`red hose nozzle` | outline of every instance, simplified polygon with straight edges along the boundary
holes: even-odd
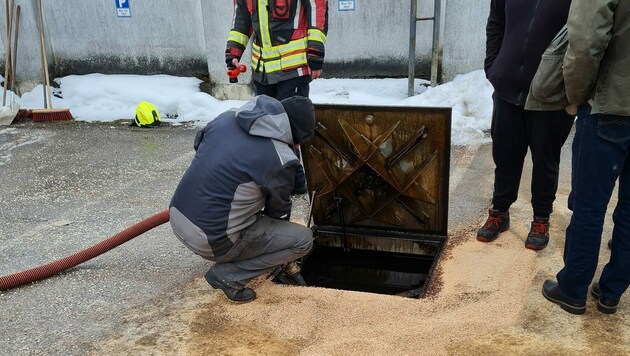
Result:
[[[246,66],[242,64],[241,64],[236,67],[232,69],[228,69],[227,74],[229,78],[230,83],[237,83],[238,81],[238,75],[241,73],[245,73],[246,71]]]

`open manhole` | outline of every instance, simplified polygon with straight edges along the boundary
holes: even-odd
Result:
[[[318,123],[315,136],[311,142],[303,147],[303,158],[312,206],[312,226],[314,233],[314,248],[303,260],[302,273],[308,285],[339,289],[419,297],[424,294],[447,237],[447,226],[451,109],[446,108],[355,106],[316,105],[316,115]]]

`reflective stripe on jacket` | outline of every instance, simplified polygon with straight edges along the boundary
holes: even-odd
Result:
[[[230,62],[232,58],[240,59],[250,38],[253,37],[252,52],[252,64],[253,79],[264,84],[274,84],[281,81],[308,74],[308,67],[314,70],[321,69],[323,65],[325,51],[324,47],[327,35],[328,5],[328,0],[235,0],[234,13],[231,31],[229,32],[226,50],[226,62]]]

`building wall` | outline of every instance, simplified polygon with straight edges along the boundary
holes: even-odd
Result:
[[[482,69],[485,56],[485,30],[490,4],[490,0],[446,0],[445,9],[445,15],[443,25],[443,44],[442,62],[443,78],[449,80],[453,78],[458,74],[466,73],[478,69]]]
[[[115,6],[117,0],[43,0],[43,6],[48,65],[51,77],[88,73],[167,74],[198,77],[206,81],[208,92],[216,91],[227,82],[224,58],[225,43],[231,22],[233,0],[130,0],[131,18],[118,17]],[[410,0],[355,0],[355,11],[339,11],[339,0],[329,0],[329,28],[324,77],[407,77],[409,49]],[[457,74],[481,68],[485,49],[485,24],[490,0],[443,0],[442,12],[443,80],[449,80]],[[41,62],[35,0],[14,0],[21,8],[17,62],[17,78],[23,82],[41,82]],[[417,22],[416,77],[429,78],[433,25],[432,21]],[[418,17],[429,17],[433,15],[433,0],[418,0]],[[6,34],[0,37],[0,54],[5,58]],[[248,73],[239,78],[245,87],[250,78]],[[4,19],[4,6],[0,11]],[[249,50],[244,57],[249,58]]]

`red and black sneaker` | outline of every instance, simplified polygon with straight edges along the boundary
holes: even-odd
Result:
[[[534,250],[540,250],[544,249],[547,245],[549,241],[549,218],[534,217],[534,220],[531,224],[531,228],[526,240],[525,245],[526,248]]]
[[[496,239],[500,232],[508,231],[510,222],[509,216],[509,212],[501,212],[498,210],[490,209],[488,218],[485,223],[484,226],[479,229],[477,233],[477,240],[484,242],[490,242]]]

